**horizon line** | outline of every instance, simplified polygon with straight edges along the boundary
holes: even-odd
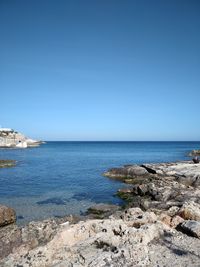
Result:
[[[200,140],[42,140],[45,142],[200,142]]]

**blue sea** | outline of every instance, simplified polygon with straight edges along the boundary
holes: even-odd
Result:
[[[110,168],[128,164],[154,162],[164,162],[184,160],[189,160],[188,154],[191,150],[200,148],[200,142],[48,142],[37,148],[17,149],[0,149],[0,159],[12,159],[17,160],[17,166],[13,168],[0,169],[0,203],[8,205],[14,208],[17,213],[18,223],[22,224],[30,221],[62,216],[69,214],[80,214],[85,212],[87,208],[96,203],[108,203],[121,204],[121,201],[115,195],[116,191],[123,186],[121,183],[102,176],[103,172]]]

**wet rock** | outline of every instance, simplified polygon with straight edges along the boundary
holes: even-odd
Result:
[[[123,188],[121,189],[120,189],[116,192],[126,194],[130,194],[134,191],[133,190],[132,188]]]
[[[0,160],[0,168],[5,168],[14,167],[16,165],[16,161],[14,160]]]
[[[96,215],[95,219],[96,218],[103,218],[110,215],[120,209],[121,208],[117,205],[105,204],[100,204],[102,203],[94,205],[89,208],[87,213],[90,214]]]
[[[195,237],[200,238],[200,222],[199,222],[192,220],[186,220],[188,221],[184,221],[178,228],[178,230],[179,230],[188,235]]]
[[[3,205],[0,205],[0,227],[11,224],[16,222],[16,214],[14,210],[14,209],[11,208]]]

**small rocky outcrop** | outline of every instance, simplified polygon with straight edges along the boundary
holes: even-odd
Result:
[[[200,149],[196,150],[192,150],[189,154],[189,156],[200,156]]]
[[[16,222],[16,214],[14,210],[14,209],[11,208],[3,205],[0,205],[0,227],[11,224]]]
[[[16,165],[16,161],[14,160],[0,160],[0,168],[5,168],[14,167]]]
[[[149,172],[144,168],[140,166],[136,165],[126,165],[126,166],[119,168],[113,168],[109,170],[103,174],[104,176],[116,179],[118,179],[127,183],[131,183],[132,181],[132,179],[142,179],[147,176],[149,176]]]
[[[43,143],[42,141],[39,141],[31,139],[27,137],[23,134],[18,132],[13,129],[9,128],[0,128],[0,148],[23,148],[32,147],[36,147]]]

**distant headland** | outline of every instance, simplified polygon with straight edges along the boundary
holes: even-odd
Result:
[[[23,148],[32,147],[36,147],[43,143],[42,141],[35,140],[27,137],[23,134],[10,128],[0,128],[0,148]]]

